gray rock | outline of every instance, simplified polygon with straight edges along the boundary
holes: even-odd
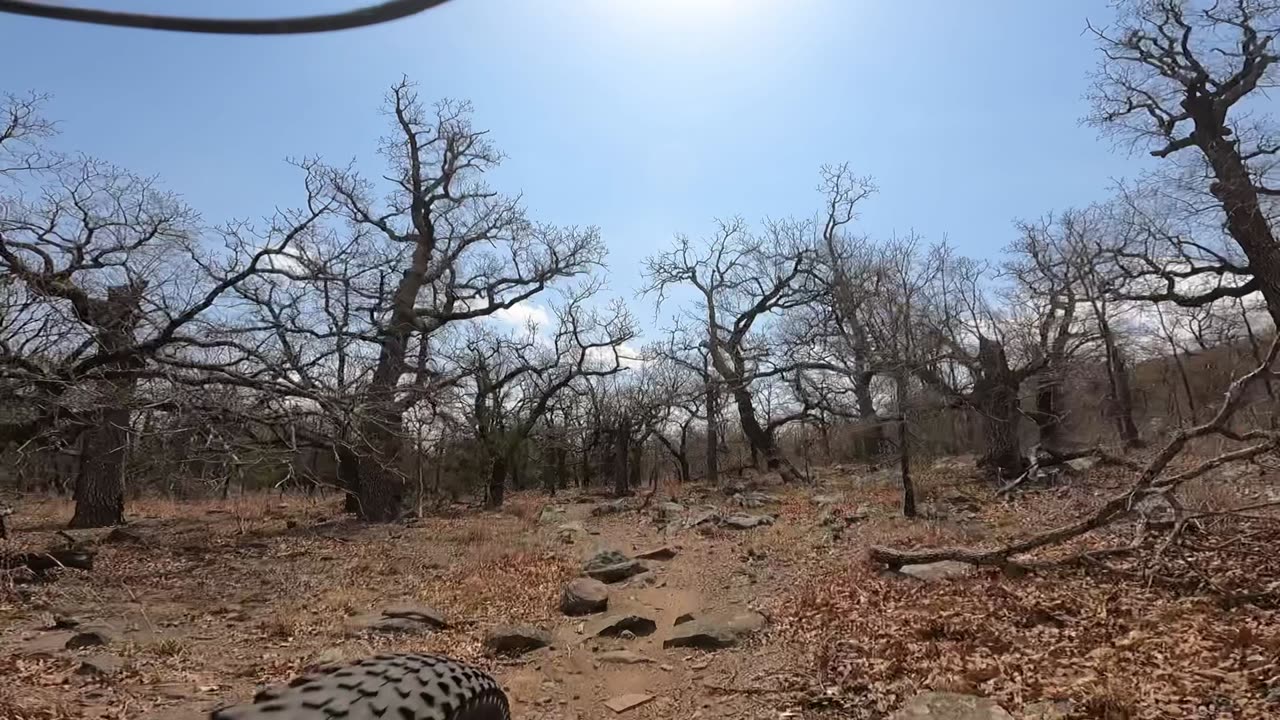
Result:
[[[641,563],[615,550],[604,550],[599,552],[586,562],[583,569],[587,576],[602,582],[610,583],[619,582],[645,571],[647,568]]]
[[[654,660],[634,652],[626,650],[615,650],[599,653],[595,658],[600,662],[606,664],[620,664],[627,665],[646,664],[653,663]]]
[[[755,612],[742,612],[734,614],[715,615],[683,623],[677,626],[671,637],[664,641],[664,648],[684,647],[713,650],[736,646],[743,638],[763,629],[768,623],[763,616]]]
[[[654,620],[639,615],[629,614],[605,619],[595,634],[601,637],[619,637],[626,633],[630,633],[633,637],[646,636],[656,633],[657,625]]]
[[[603,503],[592,509],[591,516],[600,516],[620,513],[632,508],[632,502],[628,497],[619,499]]]
[[[428,626],[433,629],[446,629],[450,626],[443,613],[429,606],[418,604],[401,604],[387,607],[382,610],[382,615],[389,619],[402,619]]]
[[[108,677],[118,674],[124,668],[124,661],[117,656],[102,654],[96,654],[84,659],[75,672],[80,675]]]
[[[734,497],[735,503],[746,509],[756,509],[776,502],[776,498],[768,494],[756,491],[749,491],[738,494]]]
[[[1065,465],[1072,471],[1079,473],[1087,472],[1098,464],[1099,458],[1092,456],[1087,456],[1066,461]]]
[[[105,626],[85,627],[66,641],[64,647],[71,650],[93,647],[100,647],[110,645],[118,639],[113,629]]]
[[[823,506],[839,504],[843,500],[841,496],[834,494],[819,494],[811,497],[811,502],[816,505]]]
[[[492,629],[485,635],[484,646],[494,653],[512,655],[525,653],[551,645],[553,640],[550,634],[543,630],[530,626],[500,626]]]
[[[53,619],[52,628],[65,630],[78,628],[82,623],[79,619],[72,615],[61,613],[53,613]]]
[[[684,527],[691,528],[710,523],[714,523],[720,519],[720,514],[714,510],[702,510],[691,515],[684,524]]]
[[[669,560],[674,558],[678,552],[670,546],[662,546],[657,548],[652,549],[637,553],[636,557],[640,559],[655,560]]]
[[[658,505],[656,509],[656,516],[661,521],[669,521],[678,518],[686,512],[685,506],[679,503],[668,501]]]
[[[728,527],[739,529],[750,529],[762,526],[771,525],[774,521],[772,517],[765,515],[752,515],[740,514],[727,517],[722,520],[722,524]]]
[[[560,608],[563,613],[570,616],[578,616],[602,612],[607,609],[609,596],[607,587],[601,582],[595,579],[584,577],[572,580],[563,587],[560,600]]]
[[[993,701],[979,696],[942,692],[923,692],[912,697],[896,712],[891,716],[889,720],[1014,720],[1013,716]]]
[[[940,561],[931,563],[908,565],[902,566],[899,572],[909,577],[928,582],[937,582],[949,580],[966,576],[972,573],[974,567],[969,564],[956,561]]]
[[[564,508],[556,506],[547,506],[540,512],[538,520],[543,524],[551,524],[564,521],[565,513]]]
[[[683,613],[674,620],[673,625],[677,626],[686,623],[693,621],[695,619],[695,615],[691,613]]]

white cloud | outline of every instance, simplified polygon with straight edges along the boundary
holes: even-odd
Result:
[[[551,317],[546,308],[530,302],[521,302],[509,308],[501,309],[493,313],[492,318],[517,328],[523,328],[530,322],[534,323],[539,329],[544,330],[550,326]]]

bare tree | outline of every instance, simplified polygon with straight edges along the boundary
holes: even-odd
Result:
[[[198,331],[204,318],[217,313],[228,291],[256,274],[271,271],[269,259],[278,255],[325,210],[319,200],[302,210],[277,215],[264,232],[238,225],[206,230],[191,207],[150,180],[91,158],[41,165],[51,155],[35,144],[51,126],[11,109],[10,122],[32,122],[27,131],[9,129],[6,137],[32,143],[20,153],[19,167],[28,173],[12,194],[0,200],[0,272],[4,279],[4,322],[0,328],[0,377],[22,385],[27,417],[4,428],[8,440],[28,438],[61,422],[80,440],[80,457],[73,527],[112,525],[124,521],[123,475],[130,441],[131,415],[140,379],[162,373],[166,360],[209,345]],[[201,245],[206,233],[222,237],[226,251],[210,253]]]
[[[395,271],[384,290],[385,301],[374,320],[377,357],[363,391],[354,431],[360,442],[359,511],[365,519],[387,521],[401,515],[406,485],[397,468],[402,456],[402,382],[412,371],[410,352],[415,343],[429,355],[430,339],[451,323],[487,316],[534,297],[555,281],[583,273],[602,264],[604,250],[597,229],[558,228],[529,221],[518,199],[496,194],[482,182],[483,173],[497,166],[502,158],[485,133],[471,126],[469,104],[444,101],[429,111],[422,106],[409,81],[394,85],[387,100],[387,113],[391,118],[391,132],[380,149],[388,164],[389,197],[380,203],[373,184],[349,169],[316,165],[313,170],[354,232],[373,237]]]
[[[782,452],[775,438],[758,415],[751,385],[758,378],[785,373],[787,363],[768,350],[770,324],[784,312],[810,304],[823,291],[814,272],[817,255],[810,225],[793,221],[769,222],[762,237],[751,233],[741,219],[720,223],[717,234],[700,246],[684,236],[677,237],[675,249],[646,259],[646,293],[655,293],[659,306],[674,287],[687,284],[698,293],[699,317],[695,320],[706,329],[706,345],[711,363],[735,403],[742,430],[754,452],[763,457],[768,467],[788,482],[801,480],[800,474]]]
[[[1280,194],[1271,184],[1280,145],[1265,118],[1251,111],[1250,101],[1272,83],[1278,57],[1273,46],[1280,23],[1280,6],[1264,0],[1236,0],[1212,3],[1187,0],[1124,0],[1116,27],[1093,28],[1104,58],[1095,76],[1091,122],[1125,139],[1150,147],[1154,157],[1176,159],[1193,152],[1186,179],[1209,175],[1208,192],[1215,200],[1225,229],[1246,259],[1248,265],[1193,240],[1165,237],[1180,246],[1178,256],[1207,257],[1206,264],[1166,266],[1162,253],[1144,253],[1154,273],[1172,282],[1191,275],[1246,276],[1243,282],[1200,289],[1191,297],[1170,286],[1162,293],[1173,302],[1208,302],[1221,297],[1240,297],[1259,290],[1265,297],[1274,322],[1280,315],[1280,249],[1270,224],[1271,199]]]

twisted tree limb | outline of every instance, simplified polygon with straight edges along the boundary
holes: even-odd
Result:
[[[1136,478],[1128,490],[1112,497],[1091,514],[1068,524],[997,548],[981,549],[957,547],[913,550],[874,546],[867,551],[870,559],[896,569],[904,565],[948,561],[1023,570],[1029,567],[1013,558],[1044,547],[1064,542],[1111,524],[1129,515],[1140,500],[1147,497],[1171,492],[1183,483],[1224,465],[1249,459],[1280,449],[1280,432],[1267,430],[1233,431],[1227,425],[1244,401],[1246,392],[1255,381],[1276,375],[1271,368],[1280,350],[1280,338],[1276,338],[1258,367],[1233,382],[1214,416],[1203,424],[1177,431],[1155,456],[1140,467]],[[1169,464],[1180,455],[1192,439],[1214,435],[1251,444],[1218,455],[1177,474],[1161,477]],[[1108,458],[1125,467],[1139,467],[1137,463],[1117,458]],[[1096,451],[1087,451],[1080,454],[1064,454],[1060,457],[1083,457]]]

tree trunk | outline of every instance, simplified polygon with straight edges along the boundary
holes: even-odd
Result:
[[[125,375],[102,382],[103,404],[96,414],[94,425],[84,430],[79,469],[75,486],[75,510],[70,525],[74,528],[102,527],[122,524],[124,520],[124,473],[130,438],[130,411],[137,383],[136,377]],[[97,341],[105,352],[120,351],[130,346],[138,318],[143,284],[109,286],[106,299],[96,306]],[[134,357],[110,364],[112,369],[123,370],[138,366],[142,362]]]
[[[339,485],[345,495],[343,511],[348,513],[359,514],[360,502],[359,496],[360,488],[360,475],[359,458],[350,446],[343,444],[338,444],[335,448],[337,463],[336,471]]]
[[[494,452],[492,458],[487,495],[487,505],[491,508],[498,508],[502,506],[505,496],[505,488],[508,471],[508,462],[504,453]]]
[[[754,457],[757,453],[762,456],[768,469],[779,473],[785,483],[800,482],[803,478],[778,447],[772,434],[765,430],[756,419],[753,400],[748,388],[739,383],[734,383],[731,389],[739,414],[743,432],[750,444],[754,461]]]
[[[917,514],[915,489],[910,470],[910,453],[907,411],[907,402],[908,384],[905,372],[900,371],[897,375],[895,384],[896,402],[898,412],[897,433],[897,439],[901,481],[903,493],[903,517],[914,518]]]
[[[718,439],[716,428],[716,418],[718,414],[718,395],[716,386],[708,373],[705,395],[705,407],[707,418],[706,445],[706,481],[712,486],[719,486],[719,477]]]
[[[1104,315],[1100,313],[1098,319],[1105,350],[1109,385],[1109,410],[1116,425],[1118,435],[1126,448],[1135,448],[1141,445],[1138,430],[1133,418],[1133,405],[1127,367],[1120,349]]]
[[[75,510],[69,527],[76,528],[104,527],[124,524],[124,471],[129,435],[130,411],[124,400],[126,395],[131,395],[133,382],[129,380],[118,384],[128,386],[110,400],[113,406],[99,411],[95,425],[84,432],[79,472],[75,486]]]
[[[643,459],[644,441],[638,441],[631,444],[629,454],[629,486],[633,489],[638,488],[642,485],[643,471]]]
[[[1060,411],[1061,379],[1057,368],[1050,368],[1036,379],[1035,421],[1037,426],[1039,444],[1046,448],[1053,448],[1057,446],[1061,435],[1062,419]]]
[[[1241,156],[1237,139],[1228,135],[1222,123],[1224,117],[1218,112],[1212,99],[1202,99],[1195,103],[1189,100],[1184,105],[1194,121],[1193,138],[1208,159],[1216,180],[1210,186],[1210,191],[1222,204],[1226,217],[1226,229],[1247,256],[1253,277],[1257,279],[1275,327],[1280,327],[1280,245],[1274,237],[1269,219],[1262,208],[1249,169]]]
[[[1026,470],[1026,461],[1022,454],[1019,434],[1018,379],[1010,369],[1003,346],[997,341],[980,337],[978,354],[981,372],[973,391],[973,403],[982,418],[987,451],[979,464],[991,469],[998,480],[1007,481],[1018,477]]]
[[[626,425],[621,425],[614,430],[613,472],[614,496],[620,498],[628,495],[628,462],[630,433]]]

